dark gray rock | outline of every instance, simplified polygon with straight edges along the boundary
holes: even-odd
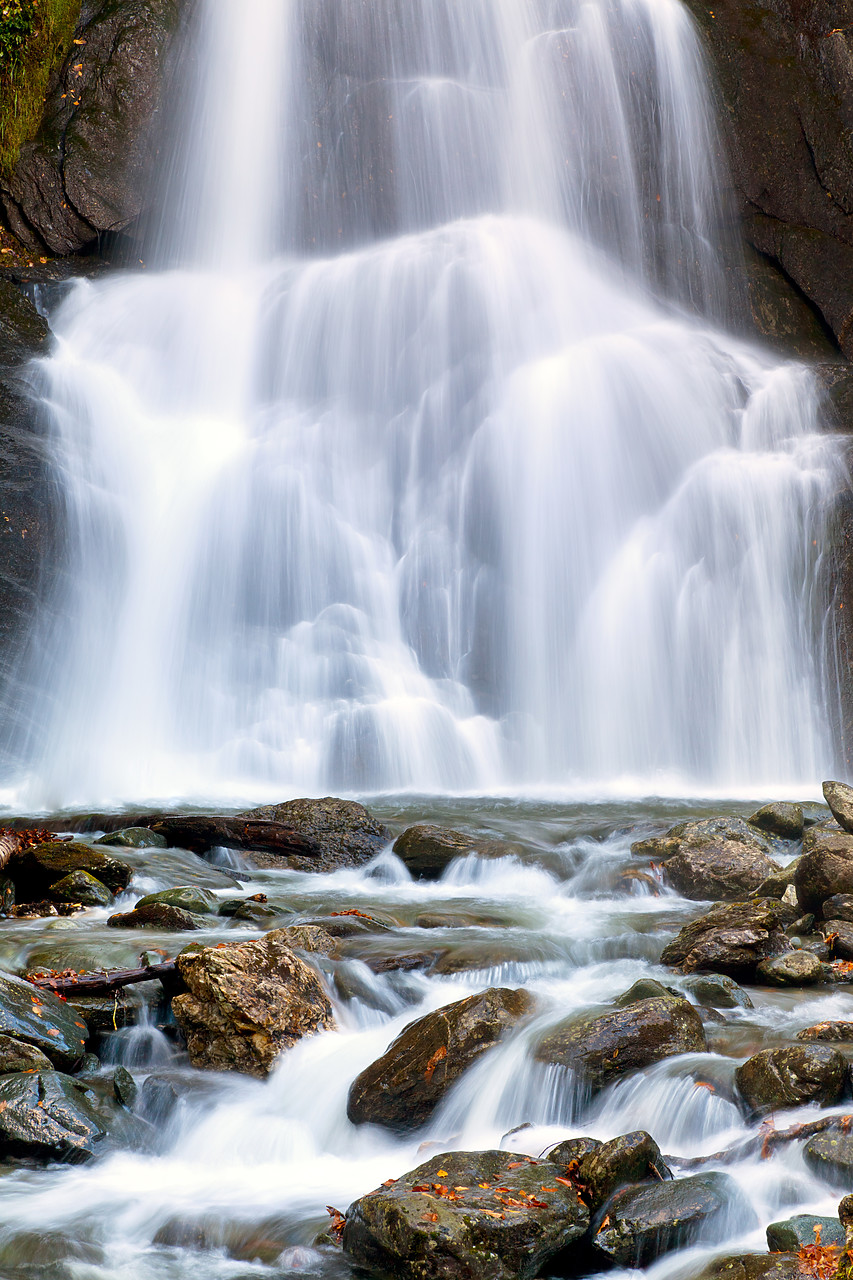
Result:
[[[181,0],[99,0],[83,7],[75,44],[49,88],[42,123],[35,140],[25,143],[12,173],[0,182],[0,195],[10,229],[28,246],[38,249],[44,244],[54,254],[71,254],[91,242],[102,232],[123,230],[136,220],[151,195],[151,169],[157,146],[155,125],[161,102],[165,67],[182,8]]]
[[[783,931],[800,913],[779,900],[767,898],[740,903],[718,904],[705,914],[684,927],[673,941],[663,949],[661,963],[679,967],[685,973],[704,971],[718,972],[740,980],[752,980],[759,962],[791,950],[791,943]]]
[[[34,1045],[7,1035],[0,1035],[0,1075],[29,1071],[53,1070],[53,1066],[51,1062],[43,1052]]]
[[[742,1200],[742,1194],[734,1180],[727,1175],[714,1172],[668,1182],[627,1187],[615,1193],[600,1209],[593,1223],[593,1244],[596,1251],[603,1254],[617,1265],[625,1267],[647,1265],[662,1254],[684,1247],[701,1236],[707,1239],[721,1236],[728,1224],[731,1208]]]
[[[790,840],[795,840],[802,837],[804,826],[803,810],[801,805],[781,802],[776,802],[765,806],[756,811],[748,820],[749,825],[757,828],[762,832]]]
[[[107,922],[110,927],[133,929],[147,927],[154,927],[169,931],[193,931],[203,927],[198,916],[182,909],[162,902],[152,902],[137,907],[131,912],[117,914],[110,917]]]
[[[9,866],[9,872],[14,880],[19,902],[37,901],[46,895],[56,882],[77,871],[86,871],[116,894],[128,886],[133,871],[132,867],[82,843],[73,841],[50,841],[24,851],[16,857]]]
[[[342,867],[363,865],[373,859],[390,842],[390,833],[361,804],[332,797],[320,799],[299,799],[279,804],[262,806],[239,816],[270,820],[291,828],[314,842],[321,850],[320,858],[297,855],[282,857],[253,851],[249,856],[256,865],[263,867],[286,867],[298,871],[327,872]]]
[[[760,1051],[737,1069],[735,1079],[742,1096],[753,1111],[759,1114],[779,1109],[817,1102],[823,1105],[832,1105],[840,1099],[846,1085],[847,1065],[843,1056],[827,1044],[804,1044]]]
[[[66,1075],[53,1070],[11,1075],[0,1079],[0,1157],[15,1156],[38,1160],[86,1160],[96,1154],[97,1145],[107,1134],[92,1091]]]
[[[79,903],[85,906],[106,906],[112,902],[114,895],[102,882],[85,870],[77,870],[57,881],[49,890],[49,896],[53,901]]]
[[[835,781],[825,781],[822,787],[824,796],[835,820],[843,830],[849,833],[853,833],[853,788],[843,783]]]
[[[847,1042],[853,1042],[853,1022],[835,1021],[825,1021],[803,1029],[797,1033],[797,1040],[804,1041]]]
[[[823,1247],[834,1245],[843,1248],[845,1241],[845,1232],[838,1218],[822,1217],[809,1214],[802,1214],[768,1225],[766,1230],[768,1249],[774,1252],[789,1253],[796,1253],[804,1246],[816,1244],[815,1227],[820,1227],[820,1242]]]
[[[641,978],[612,1002],[616,1008],[624,1008],[641,1000],[678,995],[677,991],[668,988],[653,978]]]
[[[817,1175],[830,1184],[846,1190],[853,1184],[853,1134],[844,1128],[840,1119],[838,1124],[812,1137],[806,1144],[804,1150],[804,1157],[807,1164]]]
[[[804,838],[804,852],[798,863],[794,882],[800,907],[805,912],[812,912],[817,916],[821,916],[823,902],[835,895],[853,893],[853,835],[840,831],[836,833],[815,828]]]
[[[168,846],[165,837],[145,827],[127,827],[114,832],[109,832],[95,840],[95,844],[113,847],[144,848],[164,848]]]
[[[394,842],[393,851],[401,860],[415,879],[439,879],[453,859],[476,853],[492,856],[499,850],[497,842],[471,836],[459,831],[432,825],[421,824],[410,827]]]
[[[726,1008],[753,1008],[753,1003],[745,990],[731,978],[724,975],[709,974],[690,977],[683,980],[683,986],[700,1006],[717,1009]]]
[[[823,980],[823,971],[820,959],[810,951],[805,949],[797,949],[761,962],[756,968],[756,981],[777,987],[801,987],[815,984]]]
[[[618,1077],[678,1054],[707,1051],[707,1044],[701,1020],[695,1008],[685,1000],[668,996],[636,1002],[624,1009],[595,1017],[576,1017],[559,1024],[544,1035],[535,1047],[534,1056],[538,1061],[569,1067],[591,1091],[597,1091]]]
[[[841,920],[853,923],[853,894],[837,894],[823,901],[823,914],[826,919]]]
[[[376,1123],[399,1132],[408,1132],[419,1128],[428,1120],[450,1086],[486,1051],[494,1046],[507,1031],[532,1012],[535,1002],[526,991],[493,988],[442,1008],[408,1025],[394,1041],[384,1055],[361,1072],[350,1088],[347,1113],[353,1124]]]
[[[787,1254],[762,1254],[728,1255],[716,1259],[700,1272],[695,1280],[803,1280],[798,1256],[795,1252]]]
[[[599,1145],[580,1159],[577,1174],[584,1198],[592,1210],[596,1210],[620,1187],[630,1184],[637,1184],[650,1179],[665,1181],[671,1179],[672,1174],[662,1157],[657,1143],[645,1131],[634,1131]],[[548,1158],[554,1163],[558,1162],[552,1152]]]
[[[219,899],[211,892],[197,886],[179,886],[142,897],[135,907],[135,912],[148,906],[160,903],[192,914],[205,915],[215,913],[219,904]]]
[[[584,1157],[602,1147],[603,1143],[599,1140],[591,1137],[583,1136],[563,1141],[542,1154],[541,1158],[559,1166],[564,1170],[572,1166],[576,1168]]]
[[[58,1067],[72,1069],[85,1054],[88,1030],[77,1014],[67,1004],[48,992],[9,974],[0,974],[0,1033],[36,1046]]]
[[[589,1219],[573,1188],[555,1180],[563,1175],[557,1166],[500,1151],[454,1152],[439,1155],[388,1185],[378,1188],[348,1207],[343,1236],[343,1252],[353,1263],[374,1273],[420,1280],[533,1280],[551,1259],[585,1234]]]

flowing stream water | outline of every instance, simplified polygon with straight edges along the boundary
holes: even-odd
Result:
[[[178,1105],[86,1167],[4,1170],[0,1190],[1,1280],[222,1280],[349,1273],[339,1254],[312,1246],[326,1213],[420,1162],[423,1151],[503,1145],[536,1155],[561,1135],[648,1129],[671,1156],[713,1152],[751,1129],[729,1088],[736,1061],[820,1018],[853,1017],[852,996],[822,988],[802,998],[765,991],[709,1029],[712,1053],[668,1061],[610,1088],[590,1107],[528,1055],[529,1028],[509,1039],[460,1080],[428,1127],[404,1141],[346,1120],[347,1087],[409,1019],[490,984],[528,987],[541,998],[536,1030],[574,1009],[604,1004],[656,966],[662,944],[697,906],[624,879],[632,828],[699,809],[623,802],[388,800],[390,794],[759,794],[811,789],[833,760],[824,689],[820,563],[825,507],[842,475],[837,444],[820,430],[818,397],[808,369],[776,359],[727,330],[741,303],[720,247],[727,221],[710,94],[692,25],[676,0],[202,0],[181,76],[180,128],[162,177],[164,217],[139,268],[75,286],[51,318],[58,346],[32,375],[52,414],[57,481],[68,511],[68,569],[19,677],[4,798],[18,812],[160,800],[242,802],[326,792],[385,793],[374,809],[395,827],[423,818],[498,834],[513,845],[504,859],[460,859],[436,885],[415,884],[389,850],[368,867],[321,876],[259,871],[248,884],[302,919],[350,908],[383,912],[395,925],[325,968],[339,1026],[287,1052],[269,1083],[202,1075],[152,1022],[115,1032],[108,1053],[176,1089]],[[776,1158],[732,1167],[743,1193],[724,1239],[655,1263],[654,1277],[689,1275],[713,1248],[764,1248],[762,1225],[794,1208],[833,1213],[836,1196],[810,1176],[795,1145]],[[67,919],[3,924],[3,966],[132,963],[140,938],[104,928],[107,909]],[[142,859],[128,899],[194,875],[228,886],[175,852]],[[442,952],[433,972],[373,974],[365,960],[384,947]],[[235,939],[258,931],[220,920],[199,938]],[[439,907],[457,922],[428,930],[417,919]]]

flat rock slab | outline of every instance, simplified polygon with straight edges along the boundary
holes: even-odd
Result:
[[[501,1151],[455,1152],[439,1155],[388,1185],[378,1188],[349,1206],[343,1236],[343,1251],[356,1265],[406,1280],[533,1280],[548,1260],[580,1238],[588,1228],[588,1212],[558,1166]]]
[[[189,991],[172,999],[172,1010],[185,1037],[192,1066],[209,1070],[236,1071],[262,1078],[268,1075],[278,1054],[291,1047],[305,1035],[335,1027],[331,1005],[316,971],[294,953],[286,930],[276,930],[257,940],[228,946],[208,947],[177,956],[177,967]]]
[[[361,1072],[350,1088],[347,1113],[353,1123],[378,1123],[399,1132],[413,1131],[426,1123],[449,1088],[485,1052],[494,1046],[508,1029],[533,1010],[536,1001],[527,991],[493,988],[447,1006],[409,1024],[394,1041],[384,1055]]]
[[[729,1255],[716,1259],[697,1276],[694,1280],[804,1280],[797,1253],[766,1253],[759,1254]]]
[[[662,1254],[687,1245],[702,1235],[713,1238],[726,1223],[732,1206],[743,1198],[736,1182],[726,1174],[712,1172],[670,1182],[626,1187],[616,1193],[602,1208],[593,1226],[594,1249],[622,1267],[646,1265]]]
[[[36,1046],[57,1066],[72,1069],[85,1053],[89,1030],[73,1009],[55,996],[21,979],[8,974],[0,974],[0,1033]]]
[[[592,1092],[599,1090],[616,1078],[678,1054],[707,1051],[707,1043],[701,1019],[695,1008],[685,1000],[670,996],[637,1001],[623,1009],[596,1017],[573,1018],[551,1029],[535,1046],[534,1055],[538,1061],[569,1067]]]
[[[96,1100],[92,1092],[69,1076],[53,1071],[39,1071],[0,1077],[0,1157],[21,1156],[39,1160],[87,1160],[96,1153],[96,1145],[106,1136],[103,1124],[96,1111]]]

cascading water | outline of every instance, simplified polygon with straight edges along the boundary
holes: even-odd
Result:
[[[824,720],[816,575],[823,505],[838,468],[835,446],[817,433],[816,393],[805,369],[779,364],[722,332],[728,298],[716,248],[722,222],[712,117],[693,30],[677,0],[445,0],[230,4],[206,0],[195,39],[200,73],[167,180],[163,267],[77,286],[54,320],[59,347],[37,374],[55,423],[58,480],[69,506],[68,589],[25,680],[31,694],[16,799],[42,806],[175,796],[235,797],[332,790],[737,789],[812,783],[832,757]]]

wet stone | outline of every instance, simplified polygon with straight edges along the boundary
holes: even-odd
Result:
[[[193,914],[205,915],[215,913],[219,904],[216,894],[196,886],[177,886],[142,898],[135,906],[135,911],[154,904],[161,903],[167,906],[174,907]]]
[[[601,1148],[603,1144],[600,1140],[586,1136],[581,1136],[576,1138],[568,1139],[558,1144],[543,1154],[542,1158],[565,1169],[571,1164],[580,1162],[584,1157]]]
[[[588,1210],[579,1202],[573,1188],[555,1180],[563,1175],[556,1165],[499,1151],[445,1153],[437,1156],[387,1186],[381,1186],[348,1207],[343,1236],[343,1252],[358,1266],[374,1272],[422,1280],[533,1280],[551,1259],[583,1236],[588,1226]]]
[[[809,1214],[802,1214],[769,1225],[766,1230],[768,1249],[774,1252],[798,1252],[804,1245],[813,1245],[816,1239],[815,1227],[820,1227],[820,1242],[823,1247],[834,1245],[843,1247],[845,1240],[845,1232],[838,1218],[822,1217]]]
[[[155,927],[169,931],[191,931],[203,928],[197,916],[183,909],[161,902],[152,902],[142,906],[138,906],[131,912],[112,915],[106,923],[113,928],[133,928]]]
[[[825,919],[835,919],[849,922],[853,922],[853,894],[836,894],[826,900],[823,904],[822,912]]]
[[[28,1071],[52,1070],[52,1064],[45,1054],[36,1046],[6,1035],[0,1035],[0,1075]]]
[[[138,849],[145,848],[168,848],[168,843],[165,837],[145,827],[128,827],[117,831],[108,833],[95,840],[94,844],[115,847],[125,847]]]
[[[843,1056],[826,1044],[814,1043],[763,1050],[739,1067],[735,1074],[736,1083],[747,1104],[758,1114],[774,1110],[815,1102],[829,1106],[839,1100],[846,1085],[847,1065]]]
[[[704,839],[684,842],[678,852],[665,863],[664,872],[665,881],[688,899],[715,901],[742,900],[751,896],[767,879],[781,870],[780,866],[761,849],[742,841]]]
[[[408,1132],[419,1128],[428,1120],[446,1092],[466,1070],[523,1018],[531,1013],[536,1002],[528,992],[493,988],[439,1009],[408,1025],[394,1041],[384,1055],[361,1072],[349,1090],[347,1116],[354,1124],[377,1123],[398,1132]]]
[[[409,827],[394,843],[393,852],[404,864],[415,879],[438,880],[454,859],[478,852],[483,841],[459,831],[432,825],[422,824]]]
[[[613,1003],[616,1008],[624,1008],[641,1000],[674,995],[679,996],[678,992],[666,987],[656,979],[648,978],[640,978],[633,986],[616,998]]]
[[[294,870],[325,873],[343,867],[362,866],[380,853],[390,840],[390,833],[362,804],[333,797],[320,799],[298,799],[279,804],[262,806],[239,816],[274,821],[291,828],[313,841],[320,848],[320,858],[295,855],[285,857],[253,851],[249,856],[256,865],[263,867],[287,867]]]
[[[17,1156],[40,1160],[84,1160],[92,1157],[106,1132],[92,1092],[69,1076],[55,1071],[41,1072],[13,1075],[0,1079],[0,1157]]]
[[[86,906],[107,906],[113,901],[114,896],[110,889],[90,873],[84,870],[78,870],[71,873],[55,883],[48,892],[52,899],[63,902],[76,902]]]
[[[73,1068],[85,1054],[88,1028],[71,1007],[48,992],[20,979],[7,974],[0,974],[0,1033],[36,1046],[57,1066],[67,1069]]]
[[[797,1033],[797,1041],[849,1042],[853,1042],[853,1022],[839,1021],[825,1021],[803,1029]]]
[[[661,962],[678,967],[685,973],[708,971],[726,974],[736,979],[751,980],[759,963],[765,959],[791,950],[791,944],[783,929],[799,916],[800,912],[777,899],[761,898],[743,902],[717,904],[701,917],[685,926],[661,954]]]
[[[823,980],[823,971],[820,958],[808,949],[796,949],[787,953],[762,961],[756,968],[756,981],[779,987],[801,987],[815,984]]]
[[[683,980],[683,986],[700,1006],[716,1009],[727,1008],[753,1008],[753,1002],[744,989],[731,978],[724,975],[697,975]]]
[[[838,781],[825,781],[822,786],[823,794],[835,820],[845,831],[853,832],[853,787]]]
[[[790,840],[801,839],[804,828],[804,818],[802,805],[778,802],[764,806],[751,815],[748,821],[749,825],[757,828],[763,832]]]
[[[823,914],[823,904],[827,899],[840,894],[847,895],[853,893],[853,836],[843,831],[836,833],[822,832],[816,827],[804,841],[804,852],[798,863],[794,882],[801,910],[811,912],[818,916]]]
[[[604,1143],[580,1159],[577,1177],[582,1186],[584,1198],[594,1211],[621,1186],[640,1183],[649,1179],[664,1181],[671,1179],[672,1175],[662,1156],[657,1144],[649,1134],[643,1131],[634,1131]],[[553,1153],[548,1158],[556,1163]]]
[[[820,932],[826,941],[832,957],[847,960],[853,959],[853,923],[838,919],[826,919],[819,926]]]
[[[597,1091],[614,1079],[672,1056],[689,1052],[706,1052],[707,1044],[701,1020],[695,1008],[685,1000],[668,996],[633,1003],[625,1009],[595,1017],[569,1019],[547,1032],[535,1047],[534,1055],[538,1061],[569,1067],[591,1091]]]
[[[72,841],[52,841],[31,848],[18,855],[9,869],[15,882],[18,901],[35,901],[43,897],[56,882],[76,871],[88,872],[114,893],[120,892],[129,884],[133,871],[132,867],[90,846]]]
[[[617,1265],[625,1267],[647,1265],[662,1254],[686,1246],[699,1237],[709,1238],[719,1234],[727,1226],[732,1205],[742,1202],[742,1194],[736,1182],[726,1174],[713,1172],[670,1182],[627,1187],[615,1193],[601,1208],[593,1225],[593,1247]]]
[[[804,1150],[804,1158],[810,1169],[825,1181],[846,1191],[853,1183],[853,1134],[844,1128],[841,1119],[838,1124],[812,1137],[806,1144]]]
[[[13,880],[7,877],[0,877],[0,916],[8,916],[15,906],[15,886]]]
[[[794,1253],[784,1254],[759,1254],[729,1255],[716,1259],[699,1273],[694,1280],[802,1280],[803,1276],[798,1255]]]

